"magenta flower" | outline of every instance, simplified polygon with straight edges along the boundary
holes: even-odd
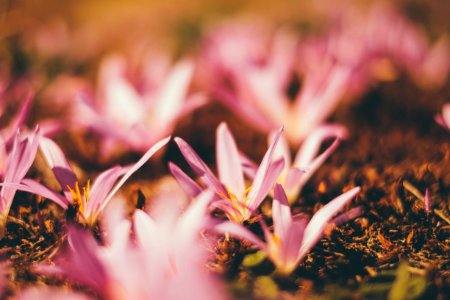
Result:
[[[13,141],[12,150],[8,153],[2,152],[2,160],[5,159],[5,165],[1,165],[0,174],[3,181],[0,193],[0,238],[4,236],[7,219],[17,188],[11,185],[19,184],[25,176],[34,161],[37,151],[40,139],[38,126],[33,133],[24,136],[17,131],[16,135]],[[6,149],[4,141],[1,141],[3,149]]]
[[[77,95],[73,104],[74,127],[80,126],[91,129],[103,137],[101,152],[107,156],[114,146],[128,147],[136,151],[143,152],[151,145],[165,136],[171,134],[178,120],[205,102],[205,98],[198,94],[190,95],[189,90],[192,75],[194,68],[194,63],[189,60],[183,60],[171,66],[168,57],[161,55],[152,57],[142,63],[144,66],[139,78],[133,78],[128,75],[131,71],[129,62],[122,56],[116,55],[105,58],[100,65],[96,92],[90,92],[87,84],[71,79],[67,82],[62,81],[62,90],[66,86],[72,89],[78,87]],[[67,101],[73,101],[73,97],[68,97]]]
[[[204,189],[210,189],[214,191],[216,195],[215,200],[211,205],[223,211],[229,219],[241,223],[249,219],[259,206],[271,190],[280,173],[282,172],[284,165],[284,159],[273,160],[275,149],[282,133],[282,128],[277,132],[272,143],[263,158],[253,178],[252,184],[246,185],[242,160],[234,139],[226,124],[222,123],[217,127],[216,140],[216,160],[219,176],[219,180],[196,153],[185,141],[180,138],[175,138],[175,141],[184,157],[195,173],[199,176],[203,187],[199,186],[196,182],[191,179],[180,169],[173,163],[168,164],[173,175],[180,184],[190,195],[195,196]]]
[[[261,220],[261,224],[264,234],[265,242],[261,241],[258,237],[246,228],[236,223],[227,221],[220,224],[216,225],[215,230],[224,233],[229,233],[237,237],[248,240],[261,250],[264,251],[275,265],[278,271],[282,274],[288,275],[293,272],[300,262],[321,238],[326,227],[331,222],[333,222],[332,217],[346,204],[360,192],[359,186],[353,189],[340,195],[318,210],[308,223],[302,219],[298,220],[292,216],[290,208],[288,204],[286,195],[281,185],[277,184],[275,188],[275,195],[272,207],[272,213],[274,232],[270,232],[264,221]],[[349,216],[340,216],[338,222],[347,221]],[[350,211],[352,217],[359,215],[361,212]]]
[[[442,108],[442,114],[440,115],[436,115],[435,117],[435,121],[443,127],[449,131],[450,131],[450,103],[446,103]]]
[[[40,145],[41,150],[48,164],[51,168],[65,195],[62,196],[39,183],[30,179],[25,179],[18,185],[13,186],[18,189],[36,194],[53,201],[65,209],[70,205],[75,206],[88,225],[93,226],[96,222],[99,216],[112,198],[129,177],[148,161],[151,157],[169,141],[171,137],[167,137],[154,145],[133,165],[125,167],[119,166],[112,167],[98,175],[91,187],[89,180],[85,187],[81,188],[80,183],[60,148],[51,140],[47,138],[41,138]]]

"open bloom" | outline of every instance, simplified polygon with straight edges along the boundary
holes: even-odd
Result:
[[[125,167],[119,166],[112,167],[98,175],[91,187],[89,180],[84,188],[80,187],[80,183],[76,175],[73,171],[59,146],[51,140],[43,137],[40,142],[40,147],[48,164],[52,170],[64,193],[64,196],[49,189],[36,181],[29,179],[22,180],[21,184],[12,186],[18,189],[37,194],[53,201],[65,209],[70,205],[75,206],[80,214],[89,225],[94,225],[98,217],[115,194],[131,175],[147,162],[153,155],[157,151],[163,147],[169,141],[170,137],[164,139],[158,142],[154,145],[133,165]],[[115,184],[119,178],[121,179]]]
[[[25,176],[34,161],[37,151],[40,139],[38,126],[34,132],[25,136],[17,131],[13,141],[12,150],[8,153],[2,153],[1,159],[6,161],[4,166],[0,161],[0,175],[3,182],[0,193],[0,238],[4,236],[7,218],[15,195],[18,188],[10,185],[19,184]],[[3,139],[1,147],[5,147]]]
[[[179,168],[175,164],[171,163],[169,165],[171,172],[180,184],[190,195],[195,196],[204,189],[210,189],[214,191],[216,195],[215,200],[212,205],[223,211],[229,219],[241,223],[249,219],[259,206],[271,190],[273,186],[284,166],[284,159],[273,160],[274,151],[282,133],[282,128],[277,132],[272,143],[265,154],[253,178],[252,184],[246,185],[244,178],[244,170],[242,164],[242,160],[234,139],[226,124],[222,123],[217,127],[216,140],[216,160],[219,176],[219,180],[188,144],[180,138],[175,138],[175,141],[184,157],[192,169],[200,178],[201,186],[191,179]]]
[[[436,122],[442,126],[449,131],[450,131],[450,103],[448,103],[444,105],[442,109],[442,114],[440,115],[436,115],[435,118]]]
[[[291,159],[291,154],[288,142],[283,135],[281,136],[276,148],[274,155],[274,159],[284,158],[285,166],[277,181],[283,185],[290,203],[296,202],[303,187],[315,172],[335,150],[339,146],[340,140],[347,137],[347,131],[344,127],[337,125],[322,125],[310,133],[300,146],[293,161]],[[318,154],[322,143],[326,140],[331,138],[335,138],[334,142],[325,150],[322,153]],[[252,174],[256,171],[254,162],[248,161],[246,163],[248,174]],[[269,137],[269,144],[271,144],[275,134],[273,131]]]
[[[359,193],[361,188],[357,187],[337,197],[317,211],[308,223],[305,220],[293,218],[285,193],[281,185],[277,184],[275,188],[275,196],[273,201],[272,212],[274,230],[272,233],[261,219],[261,224],[264,234],[265,242],[261,241],[258,237],[246,228],[236,223],[230,222],[226,222],[216,225],[215,230],[224,233],[229,233],[237,237],[250,241],[257,247],[266,253],[280,273],[287,275],[294,271],[300,262],[321,238],[326,227],[330,221],[333,222],[332,218],[339,210]],[[361,212],[349,211],[351,214],[338,217],[337,224],[345,221]]]
[[[165,136],[170,135],[179,119],[205,102],[205,98],[199,94],[191,94],[189,90],[194,64],[191,60],[182,60],[171,66],[169,58],[164,55],[149,56],[140,63],[142,70],[135,70],[131,67],[131,63],[124,57],[119,55],[110,55],[101,61],[97,82],[97,86],[94,91],[87,83],[73,78],[67,78],[60,81],[60,88],[55,87],[57,91],[54,95],[60,95],[60,91],[67,94],[66,89],[75,90],[75,95],[66,95],[66,101],[70,101],[73,116],[72,122],[76,128],[83,127],[94,131],[102,137],[100,150],[104,156],[108,156],[114,146],[121,148],[126,147],[139,152],[143,152],[156,142]]]

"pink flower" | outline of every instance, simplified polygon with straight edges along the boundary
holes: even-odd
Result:
[[[450,103],[446,103],[442,108],[442,114],[440,115],[436,115],[435,117],[435,121],[443,127],[449,131],[450,131]]]
[[[200,178],[201,183],[204,187],[199,186],[196,182],[191,179],[180,169],[174,164],[170,162],[169,167],[173,175],[180,184],[190,195],[195,196],[204,189],[210,189],[214,191],[216,195],[215,200],[212,205],[225,213],[229,219],[241,223],[249,219],[259,206],[271,190],[273,186],[284,166],[284,158],[273,161],[274,151],[282,133],[282,129],[279,130],[256,171],[251,185],[247,186],[244,179],[244,170],[242,164],[242,160],[234,139],[226,124],[222,123],[217,127],[216,140],[216,160],[219,177],[219,180],[196,153],[185,141],[180,138],[175,138],[175,141],[184,157],[192,169]]]
[[[3,237],[8,216],[17,188],[11,185],[19,184],[25,176],[34,161],[37,151],[40,139],[38,126],[33,133],[23,136],[18,130],[13,140],[12,150],[9,153],[3,152],[1,158],[7,160],[0,171],[0,175],[2,179],[2,185],[0,193],[0,237]],[[6,148],[3,140],[1,147]]]
[[[207,208],[212,196],[210,192],[201,195],[180,214],[181,209],[177,204],[177,199],[160,198],[157,204],[162,207],[154,212],[154,218],[139,210],[135,212],[132,222],[123,217],[117,217],[117,207],[107,213],[105,218],[108,223],[105,243],[101,246],[90,233],[72,227],[69,231],[67,252],[56,260],[56,266],[40,265],[35,268],[41,273],[65,275],[74,281],[90,288],[106,299],[213,299],[226,299],[215,278],[209,274],[206,268],[207,253],[200,235],[200,231],[207,222]],[[133,226],[134,234],[130,231]]]
[[[85,187],[81,188],[78,179],[70,166],[61,149],[51,140],[47,138],[41,138],[40,143],[41,150],[48,164],[51,168],[64,193],[64,197],[35,181],[30,179],[23,179],[21,183],[12,187],[28,192],[36,194],[53,201],[65,209],[70,205],[75,206],[88,225],[93,226],[96,222],[99,216],[112,198],[129,177],[134,173],[152,157],[154,153],[163,147],[169,141],[170,136],[154,144],[134,165],[125,167],[119,166],[112,167],[98,175],[91,187],[89,180]],[[119,181],[115,184],[118,179]]]
[[[316,171],[335,150],[338,146],[341,139],[347,138],[348,132],[343,126],[331,125],[323,125],[312,131],[303,142],[297,152],[293,161],[291,159],[291,154],[288,142],[283,136],[281,136],[274,153],[274,159],[284,158],[285,166],[277,181],[283,185],[288,197],[290,204],[296,201],[303,187]],[[335,138],[334,142],[322,153],[318,155],[321,145],[326,139]],[[246,172],[251,174],[255,172],[254,162],[247,163],[250,170]],[[271,144],[275,134],[273,131],[269,137],[269,144]]]
[[[189,60],[183,60],[171,66],[168,58],[164,55],[155,55],[140,63],[144,66],[141,74],[135,78],[129,74],[133,71],[125,57],[117,55],[112,55],[107,57],[102,61],[98,75],[97,88],[95,92],[86,92],[86,86],[72,79],[68,84],[80,88],[73,104],[73,122],[76,127],[80,126],[91,129],[103,137],[102,150],[103,154],[108,155],[114,146],[127,147],[139,152],[144,151],[151,145],[165,136],[171,134],[178,120],[205,102],[203,97],[198,94],[189,95],[189,88],[194,67],[194,63]],[[74,100],[69,97],[68,101]]]
[[[321,238],[326,227],[331,222],[333,222],[332,217],[346,204],[359,193],[361,188],[357,187],[337,197],[317,211],[308,223],[302,219],[298,220],[291,215],[291,211],[287,201],[287,198],[281,185],[277,184],[275,188],[275,195],[272,207],[272,213],[274,232],[270,232],[264,221],[261,220],[261,224],[264,234],[265,242],[261,241],[257,236],[241,225],[233,222],[224,222],[214,227],[218,232],[229,233],[243,239],[250,241],[257,247],[266,253],[275,265],[278,271],[283,274],[288,275],[293,272],[300,262]],[[359,215],[361,212],[350,211],[352,217]],[[340,222],[348,220],[348,216],[341,216]]]
[[[145,267],[144,278],[149,278],[146,284],[150,290],[149,295],[156,299],[223,299],[228,298],[214,276],[210,275],[206,267],[208,255],[206,248],[206,242],[200,235],[201,230],[209,223],[208,206],[213,196],[212,192],[208,191],[199,195],[183,212],[180,206],[172,199],[159,198],[156,204],[158,206],[152,210],[152,217],[142,211],[137,210],[134,215],[134,225],[138,247],[142,252],[142,263]]]

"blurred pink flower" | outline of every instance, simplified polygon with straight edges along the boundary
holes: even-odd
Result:
[[[399,71],[405,71],[419,84],[426,87],[442,85],[446,80],[450,63],[448,41],[444,38],[429,47],[425,34],[389,6],[378,5],[373,7],[368,14],[358,13],[353,14],[346,12],[335,15],[329,32],[323,36],[307,38],[300,42],[293,33],[284,28],[276,30],[268,24],[261,22],[247,22],[225,23],[207,33],[199,60],[200,68],[198,80],[212,95],[212,97],[222,102],[246,121],[262,131],[268,132],[284,125],[287,137],[290,143],[296,146],[331,115],[342,100],[359,98],[380,80],[394,80]]]
[[[329,33],[323,37],[313,38],[305,41],[301,47],[301,64],[309,70],[317,68],[333,62],[349,68],[352,72],[347,97],[353,99],[361,96],[372,85],[381,80],[392,80],[396,78],[399,71],[406,71],[420,86],[439,86],[446,82],[450,65],[449,50],[447,38],[443,37],[434,44],[430,45],[424,32],[403,16],[391,6],[386,4],[376,4],[365,13],[345,6],[332,12],[332,20]]]
[[[241,225],[236,223],[227,221],[216,225],[214,229],[219,232],[228,233],[251,242],[258,248],[266,253],[281,274],[288,275],[293,272],[301,261],[306,255],[322,237],[324,231],[329,223],[334,223],[332,218],[339,210],[359,193],[361,188],[357,187],[337,197],[317,211],[308,223],[302,219],[298,220],[291,215],[291,211],[287,201],[287,198],[281,185],[277,184],[275,188],[275,194],[272,207],[272,213],[274,232],[270,232],[267,226],[263,220],[260,221],[264,234],[265,242],[261,241],[256,235]],[[352,217],[358,216],[361,212],[350,211]],[[345,216],[338,222],[346,221],[350,218]]]
[[[65,275],[74,281],[89,287],[106,299],[225,299],[224,292],[216,280],[206,269],[207,253],[200,235],[200,231],[208,220],[207,210],[208,204],[212,197],[212,193],[208,192],[201,195],[181,213],[182,208],[177,205],[176,199],[160,199],[156,205],[160,206],[153,217],[140,210],[136,211],[133,217],[133,223],[122,216],[117,216],[117,207],[107,213],[105,218],[108,223],[104,246],[100,245],[89,232],[72,227],[69,231],[67,252],[56,260],[56,265],[38,265],[35,269],[42,273]],[[130,233],[133,226],[134,234]]]
[[[40,148],[48,164],[52,170],[64,193],[64,196],[49,189],[43,185],[31,179],[23,179],[20,184],[10,186],[20,190],[36,194],[53,201],[66,210],[70,204],[75,206],[88,225],[93,226],[104,209],[109,202],[126,181],[130,177],[153,156],[153,154],[166,145],[170,138],[170,136],[158,142],[154,145],[133,165],[124,167],[120,166],[113,167],[99,174],[93,183],[91,188],[89,180],[86,186],[81,189],[78,179],[59,146],[50,139],[42,137],[40,141]],[[119,178],[121,179],[115,184]]]
[[[146,272],[143,278],[151,278],[147,282],[150,298],[161,299],[224,299],[228,298],[222,287],[214,276],[210,274],[206,267],[208,256],[206,249],[206,242],[200,235],[201,230],[209,224],[208,206],[213,197],[211,190],[201,194],[184,210],[172,199],[159,199],[151,217],[139,209],[134,213],[134,222],[137,244],[142,253],[142,263],[145,267]]]
[[[174,164],[170,162],[169,167],[174,177],[186,191],[194,197],[203,189],[209,189],[214,191],[216,195],[215,200],[211,205],[223,211],[229,219],[241,223],[249,219],[272,189],[275,182],[282,171],[284,166],[284,159],[273,160],[274,151],[282,133],[282,128],[278,131],[255,173],[251,186],[245,186],[243,163],[234,139],[226,124],[222,123],[217,127],[216,140],[216,160],[219,177],[218,179],[196,153],[185,141],[180,138],[175,138],[175,141],[184,157],[195,173],[199,176],[204,188],[200,187],[196,182],[191,179],[179,168]]]
[[[438,115],[435,116],[435,118],[436,122],[449,131],[450,131],[450,103],[446,103],[442,108],[442,114]]]
[[[114,146],[129,148],[138,152],[142,152],[161,138],[170,134],[174,129],[178,120],[205,102],[205,98],[199,94],[190,94],[189,88],[194,67],[194,63],[189,60],[179,61],[172,67],[168,57],[164,55],[154,55],[143,61],[141,73],[134,74],[132,67],[125,57],[117,55],[112,55],[105,58],[101,63],[95,92],[90,91],[89,85],[73,78],[60,81],[60,89],[67,94],[67,89],[74,90],[78,89],[75,97],[70,97],[71,93],[67,95],[66,101],[71,101],[72,109],[72,122],[76,128],[82,127],[91,129],[102,136],[102,147],[100,151],[107,156]],[[53,91],[53,97],[59,94]]]
[[[19,184],[23,179],[34,161],[40,140],[39,128],[37,127],[33,133],[27,134],[22,134],[18,131],[17,131],[12,143],[12,149],[7,153],[5,143],[2,139],[1,143],[2,150],[0,159],[2,163],[5,161],[5,165],[1,164],[0,174],[2,181],[0,195],[0,239],[5,234],[7,218],[17,189],[14,185]]]

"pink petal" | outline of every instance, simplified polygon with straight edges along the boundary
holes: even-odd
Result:
[[[107,197],[112,188],[114,184],[118,179],[118,178],[126,173],[127,169],[120,166],[116,166],[105,171],[98,175],[94,182],[90,191],[89,200],[86,205],[85,217],[87,218],[93,213],[97,213],[99,208]]]
[[[341,140],[337,139],[324,151],[324,152],[317,157],[304,168],[305,171],[303,175],[300,177],[298,182],[296,186],[291,190],[297,195],[298,195],[303,187],[307,182],[314,174],[317,170],[325,161],[335,150],[339,145]]]
[[[138,209],[134,212],[133,219],[133,223],[137,241],[140,246],[144,247],[148,247],[148,249],[152,249],[153,247],[157,245],[160,235],[160,231],[157,225],[153,219],[147,214],[143,211]]]
[[[431,209],[430,208],[430,199],[428,187],[425,192],[424,200],[425,210],[428,213],[430,213]]]
[[[297,265],[300,260],[298,254],[301,247],[305,229],[307,223],[303,220],[298,221],[293,221],[287,229],[285,237],[283,241],[283,246],[281,250],[281,257],[283,257],[285,266],[288,267],[293,267],[293,265]]]
[[[284,160],[281,159],[283,166],[280,165],[280,161],[275,165],[272,164],[272,157],[274,154],[278,142],[283,131],[283,128],[280,128],[275,136],[273,142],[268,149],[265,154],[261,162],[253,181],[252,188],[248,194],[248,197],[252,200],[248,205],[254,209],[259,206],[260,203],[267,194],[272,187],[267,185],[271,183],[272,185],[277,178],[273,179],[272,177],[279,167],[281,166],[281,168],[276,176],[278,177],[279,173],[283,170],[284,164]]]
[[[273,159],[275,159],[284,158],[286,167],[292,166],[291,165],[291,154],[288,142],[284,136],[281,136],[278,143],[273,155]],[[268,139],[269,145],[272,144],[276,136],[276,132],[271,132]]]
[[[303,168],[307,167],[313,160],[317,155],[323,142],[328,139],[335,138],[343,139],[347,138],[348,134],[348,130],[344,127],[340,125],[332,124],[328,124],[321,126],[309,134],[303,143],[296,155],[294,162],[294,166],[298,167]]]
[[[194,172],[204,180],[206,185],[212,188],[217,192],[225,194],[227,193],[226,189],[223,186],[208,167],[189,145],[189,144],[180,138],[177,137],[174,139],[177,144],[182,154]]]
[[[24,177],[34,161],[36,155],[40,137],[39,132],[39,128],[37,127],[34,133],[27,138],[21,139],[19,132],[16,134],[11,152],[7,158],[5,169],[4,180],[5,183],[19,183]],[[5,214],[8,212],[14,198],[16,192],[16,188],[9,186],[5,186],[1,189],[0,206]]]
[[[280,184],[276,184],[275,187],[274,197],[272,205],[272,214],[274,229],[275,234],[283,241],[285,239],[288,229],[292,222],[292,217],[291,212],[285,192]]]
[[[220,180],[230,192],[239,198],[244,196],[245,189],[241,159],[234,139],[225,122],[223,122],[218,126],[216,136],[217,136],[216,145],[216,162]]]
[[[50,200],[61,206],[62,208],[67,209],[69,203],[67,199],[59,194],[51,190],[39,183],[33,180],[29,179],[25,179],[20,183],[1,183],[0,185],[4,188],[8,187],[15,190],[18,190],[38,195]]]
[[[302,176],[304,176],[307,171],[305,169],[301,169],[294,167],[292,167],[288,172],[284,185],[286,191],[289,196],[290,200],[292,201],[296,200],[300,190],[298,187],[300,183]]]
[[[141,167],[159,150],[169,142],[170,136],[161,140],[152,146],[141,158],[138,162],[131,166],[120,180],[108,194],[98,210],[98,212],[101,212],[109,202],[114,195],[131,176]],[[96,218],[98,214],[94,216]]]
[[[169,169],[172,175],[185,192],[191,196],[194,197],[201,193],[202,190],[200,186],[185,173],[175,164],[171,162],[169,162]]]
[[[69,235],[68,240],[70,247],[71,254],[69,259],[67,259],[67,266],[62,266],[64,273],[76,281],[82,282],[93,288],[100,293],[104,292],[108,281],[108,273],[104,265],[98,256],[97,252],[99,246],[93,237],[89,232],[83,231],[72,226],[69,230]]]
[[[241,163],[243,171],[245,175],[252,179],[256,176],[257,168],[258,170],[258,165],[254,162],[247,156],[244,153],[240,152]]]
[[[231,93],[227,89],[221,88],[216,88],[213,92],[214,99],[217,99],[229,107],[231,111],[232,111],[239,115],[250,124],[254,126],[261,131],[266,132],[272,130],[278,126],[277,124],[268,119],[263,115],[256,111],[253,106],[252,106],[246,102],[237,100],[236,96]]]
[[[360,217],[364,212],[364,210],[362,206],[358,206],[349,210],[348,211],[341,214],[333,219],[332,222],[333,223],[337,226],[338,226],[351,220]]]
[[[283,170],[284,166],[284,159],[280,159],[270,164],[264,175],[263,180],[260,184],[254,184],[253,189],[249,193],[248,197],[251,199],[248,204],[251,210],[255,211],[273,187],[280,174]],[[254,196],[249,194],[253,191],[255,192]]]
[[[179,217],[177,224],[177,244],[180,240],[187,241],[188,245],[193,243],[199,235],[201,228],[206,224],[207,218],[207,210],[208,206],[212,199],[214,192],[207,190],[199,195],[188,207],[184,213]]]
[[[304,237],[301,248],[298,254],[300,261],[310,250],[319,240],[322,236],[324,228],[333,216],[346,204],[357,195],[360,191],[360,187],[356,187],[342,194],[331,201],[316,212],[308,224],[305,230]]]
[[[74,190],[75,184],[78,180],[60,147],[50,139],[43,136],[40,141],[40,148],[48,164],[52,170],[64,193],[67,199],[71,199],[72,197],[69,191],[68,187]]]
[[[194,69],[194,65],[192,61],[181,61],[175,65],[158,94],[158,101],[155,110],[156,112],[155,117],[159,120],[160,124],[167,124],[171,122],[181,113],[191,79]]]

